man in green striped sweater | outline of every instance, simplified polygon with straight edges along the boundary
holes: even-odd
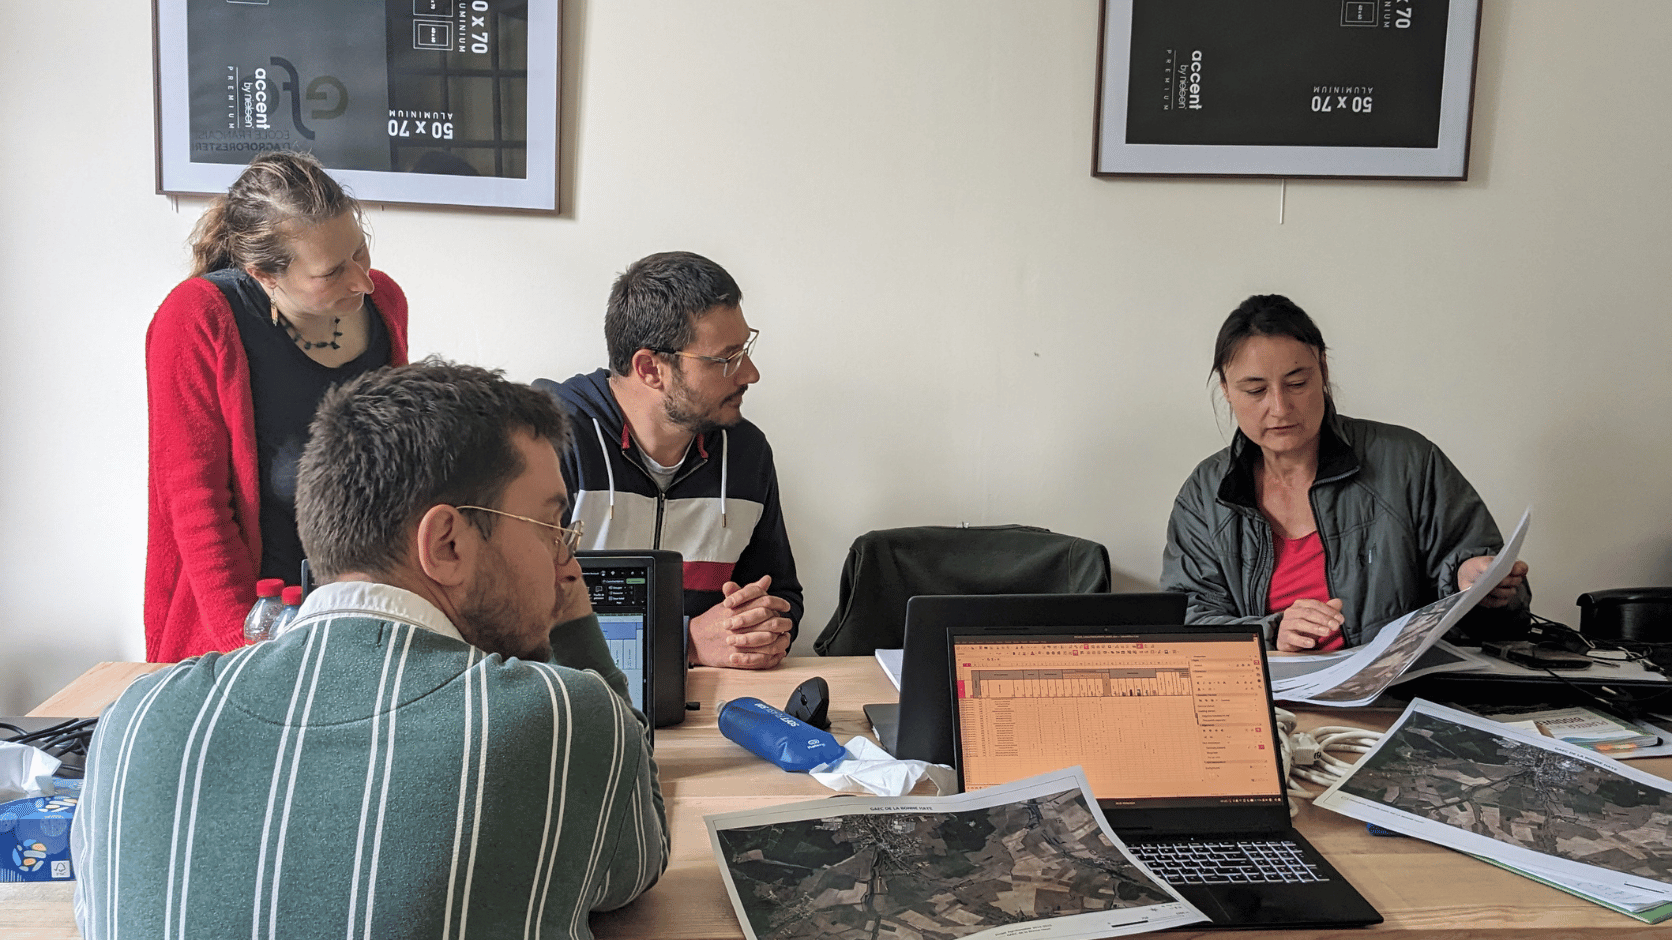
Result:
[[[297,502],[302,542],[322,582],[283,637],[229,653],[210,653],[138,680],[105,712],[94,741],[72,837],[78,923],[85,938],[590,937],[588,913],[624,905],[654,883],[667,861],[666,819],[643,716],[631,708],[626,679],[611,660],[572,552],[575,534],[558,526],[568,502],[558,460],[569,439],[566,418],[549,396],[484,370],[428,361],[362,376],[330,392],[320,406],[299,471]]]

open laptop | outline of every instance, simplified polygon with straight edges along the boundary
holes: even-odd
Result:
[[[593,607],[615,664],[627,675],[633,705],[660,727],[681,723],[685,716],[684,686],[686,657],[684,645],[682,560],[678,552],[642,550],[589,550],[576,553]]]
[[[1138,857],[1219,926],[1277,928],[1366,925],[1381,922],[1381,915],[1291,826],[1261,635],[1244,627],[1192,627],[1172,625],[1053,631],[955,627],[948,632],[959,781],[964,789],[975,789],[1079,764],[1111,826]]]
[[[898,705],[891,703],[864,705],[881,745],[896,757],[950,765],[953,759],[952,712],[949,698],[946,631],[953,626],[1029,626],[1075,627],[1132,624],[1183,624],[1188,596],[1183,593],[924,595],[908,599]]]

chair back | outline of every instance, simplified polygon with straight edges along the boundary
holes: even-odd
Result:
[[[1110,564],[1106,548],[1100,543],[1031,526],[1005,525],[973,527],[923,526],[870,531],[854,540],[841,573],[837,610],[815,641],[813,650],[821,655],[870,655],[877,649],[898,649],[904,645],[904,625],[907,600],[918,595],[1102,593],[1111,590]]]

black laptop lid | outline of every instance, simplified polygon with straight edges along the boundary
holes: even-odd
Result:
[[[1243,627],[1227,630],[1166,625],[1085,631],[1008,631],[1004,628],[953,628],[948,631],[950,699],[957,702],[955,737],[960,785],[973,790],[1079,764],[1112,825],[1121,832],[1250,832],[1288,829],[1289,822],[1261,634]]]
[[[925,595],[910,598],[907,605],[900,687],[900,702],[895,757],[945,764],[953,763],[953,725],[948,681],[947,630],[955,626],[1005,626],[1020,629],[1034,625],[1065,628],[1143,624],[1183,624],[1188,596],[1181,593],[1123,593],[1119,594],[1047,594]]]

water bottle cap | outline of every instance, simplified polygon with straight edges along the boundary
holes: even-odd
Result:
[[[282,601],[285,606],[299,606],[302,601],[302,588],[299,586],[285,586],[282,592]]]
[[[258,597],[279,597],[285,586],[284,581],[278,578],[271,578],[258,580],[256,587]]]

